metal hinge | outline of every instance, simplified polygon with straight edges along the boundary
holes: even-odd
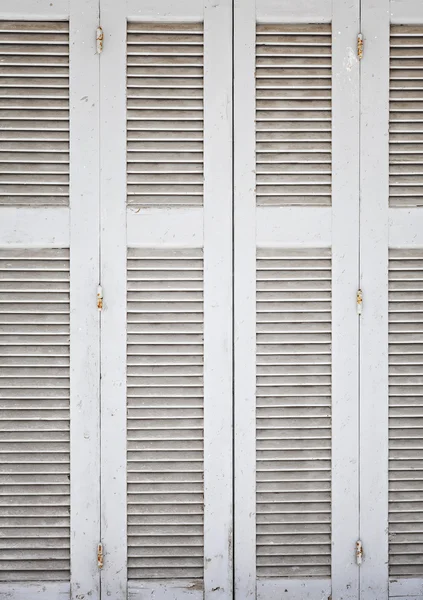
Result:
[[[101,26],[99,26],[96,31],[96,42],[97,52],[99,55],[103,51],[103,47],[104,35],[103,30]]]
[[[97,306],[98,310],[102,310],[103,308],[103,290],[101,285],[99,285],[97,291]]]
[[[357,306],[357,314],[360,315],[362,314],[363,302],[363,293],[361,289],[360,288],[357,292],[356,300]]]
[[[363,36],[360,32],[357,37],[357,51],[358,59],[362,61],[363,55],[364,41]]]
[[[358,540],[356,543],[356,562],[359,567],[362,563],[363,555],[363,546],[361,540]]]
[[[99,543],[97,549],[97,560],[98,568],[101,569],[103,568],[104,564],[104,560],[103,547],[102,543]]]

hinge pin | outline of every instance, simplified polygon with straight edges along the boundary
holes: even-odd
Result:
[[[103,47],[104,35],[103,30],[101,26],[99,26],[96,31],[96,42],[97,52],[99,55],[103,51]]]
[[[363,35],[360,33],[357,38],[357,51],[358,59],[362,61],[363,55],[364,42]]]
[[[363,554],[363,546],[361,540],[358,540],[356,543],[356,561],[359,566],[362,564]]]
[[[98,310],[102,310],[103,308],[103,293],[102,286],[99,285],[98,287],[97,294],[97,306]]]
[[[98,544],[97,553],[97,558],[98,568],[101,569],[103,568],[104,564],[104,560],[103,547],[102,543],[100,543]]]
[[[357,292],[356,300],[357,304],[357,314],[360,315],[362,314],[363,302],[363,293],[361,289],[360,288]]]

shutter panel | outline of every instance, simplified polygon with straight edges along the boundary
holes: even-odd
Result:
[[[102,539],[107,555],[101,577],[102,595],[109,597],[193,599],[215,596],[222,600],[232,599],[232,376],[232,132],[231,128],[232,64],[231,0],[144,3],[101,0],[102,28],[110,33],[100,63],[102,87],[101,134],[102,209],[101,255],[104,302],[102,325]]]
[[[257,205],[331,205],[331,24],[284,25],[276,24],[258,24],[256,38],[256,131]]]
[[[422,129],[423,107],[423,26],[391,25],[390,40],[390,119],[389,123],[390,131],[389,135],[390,147],[390,188],[389,192],[390,206],[394,207],[423,206],[423,146]]]
[[[389,558],[389,574],[393,579],[423,577],[423,540],[422,536],[423,524],[422,484],[423,462],[423,444],[421,432],[422,420],[423,370],[423,250],[391,250],[389,264],[389,531],[390,535]]]
[[[2,422],[1,442],[2,464],[0,479],[2,486],[0,517],[1,544],[0,548],[0,581],[70,581],[70,528],[69,507],[70,503],[69,394],[69,250],[31,250],[1,249],[0,254],[0,386]]]
[[[1,415],[0,436],[0,597],[15,600],[29,598],[70,600],[71,596],[99,600],[99,574],[96,551],[100,539],[99,480],[99,313],[95,302],[99,277],[99,159],[98,131],[99,61],[95,51],[95,30],[98,24],[98,4],[91,2],[89,7],[79,0],[33,3],[17,0],[9,6],[3,3],[0,13],[0,408]]]
[[[1,125],[0,138],[1,143],[0,160],[0,206],[65,205],[69,202],[69,22],[0,21],[0,121]]]
[[[234,166],[235,404],[235,526],[236,534],[235,565],[236,596],[257,600],[358,597],[359,584],[353,549],[359,534],[358,503],[358,327],[353,303],[357,292],[359,255],[358,240],[359,224],[358,185],[359,165],[358,64],[351,55],[359,25],[358,3],[284,3],[248,0],[235,4]]]
[[[331,268],[330,251],[322,249],[311,250],[259,249],[257,263],[257,538],[257,578],[330,577],[331,569],[331,305]]]
[[[128,456],[128,577],[132,580],[155,580],[202,579],[203,575],[203,285],[202,251],[194,249],[156,250],[128,249],[128,256]]]
[[[132,205],[201,205],[203,193],[203,27],[201,23],[130,23],[128,25],[127,49],[128,63],[127,77],[128,135],[128,203]]]

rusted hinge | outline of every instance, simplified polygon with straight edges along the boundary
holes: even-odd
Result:
[[[357,39],[357,51],[358,59],[362,61],[363,55],[364,42],[363,35],[360,33],[359,33]]]
[[[98,568],[101,569],[103,568],[104,564],[104,560],[103,547],[102,543],[99,543],[97,549],[97,560]]]
[[[357,292],[356,300],[357,306],[357,314],[360,315],[362,314],[363,302],[363,293],[361,289],[360,288]]]
[[[97,52],[99,55],[103,51],[103,47],[104,35],[103,30],[101,26],[99,26],[96,31],[96,42]]]
[[[103,308],[103,290],[101,285],[99,285],[97,291],[97,306],[98,310],[102,310]]]
[[[361,540],[358,540],[356,543],[356,562],[359,567],[362,563],[363,555],[363,546]]]

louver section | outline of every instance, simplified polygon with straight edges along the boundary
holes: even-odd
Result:
[[[423,576],[423,438],[422,434],[423,418],[423,249],[417,250],[391,250],[389,264],[389,528],[390,535],[389,560],[390,576],[394,578]]]
[[[295,250],[260,248],[257,259],[257,410],[256,414],[257,440],[257,577],[262,578],[287,578],[330,577],[331,549],[331,255],[328,249],[299,249]]]
[[[0,205],[15,206],[40,205],[67,205],[69,200],[69,43],[68,22],[0,21]]]
[[[130,580],[181,579],[197,579],[203,576],[203,264],[202,251],[197,249],[132,249],[128,253],[128,368],[127,377],[128,415],[128,575]]]
[[[392,25],[390,40],[390,195],[390,206],[395,207],[423,206],[423,25]]]
[[[135,205],[201,205],[203,200],[203,25],[199,23],[129,23],[127,43],[127,137],[128,203]]]
[[[0,249],[0,256],[0,483],[0,581],[25,581],[70,580],[70,553],[69,480],[70,468],[69,437],[69,250],[34,250]]]
[[[256,39],[256,147],[257,201],[258,205],[331,205],[331,24],[298,25],[258,24]]]

